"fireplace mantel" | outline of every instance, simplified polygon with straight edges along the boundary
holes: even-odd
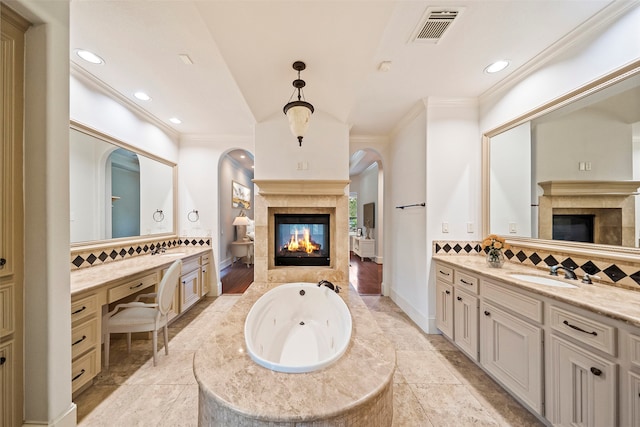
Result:
[[[316,196],[323,195],[328,195],[341,196],[345,195],[345,188],[351,182],[348,180],[254,180],[253,181],[258,187],[258,194],[263,195],[312,195]]]
[[[542,188],[544,192],[544,196],[628,196],[637,195],[640,185],[640,181],[613,181],[563,180],[561,181],[547,181],[538,183]]]

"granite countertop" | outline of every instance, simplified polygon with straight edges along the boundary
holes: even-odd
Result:
[[[254,283],[235,304],[223,321],[216,325],[211,334],[196,353],[194,359],[194,371],[200,388],[218,404],[235,412],[255,419],[285,422],[328,418],[365,402],[389,384],[395,371],[395,352],[392,346],[357,293],[351,289],[345,298],[351,312],[353,321],[352,341],[344,355],[330,366],[313,372],[294,374],[276,372],[263,367],[254,362],[247,353],[244,337],[244,324],[248,311],[259,297],[277,284]]]
[[[174,249],[168,250],[163,254],[155,255],[142,255],[103,264],[98,266],[73,270],[71,272],[70,279],[71,296],[83,292],[104,286],[116,281],[138,274],[153,270],[170,266],[176,259],[184,259],[211,251],[211,247],[179,247]]]
[[[625,322],[636,327],[640,327],[640,291],[634,291],[610,285],[596,283],[592,284],[584,284],[579,280],[571,280],[565,279],[561,270],[555,279],[566,282],[577,286],[577,288],[566,288],[541,285],[517,279],[510,275],[515,274],[527,274],[550,278],[549,274],[543,270],[506,262],[502,268],[494,268],[488,267],[484,256],[456,256],[434,255],[433,259],[456,268],[460,268],[508,283],[515,287],[600,314],[607,317]]]

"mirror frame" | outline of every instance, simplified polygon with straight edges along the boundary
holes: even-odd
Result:
[[[484,133],[482,137],[482,226],[483,236],[490,234],[490,142],[492,137],[553,111],[607,87],[615,84],[627,78],[640,74],[640,59],[603,77],[597,79],[585,85],[521,115],[499,126]],[[640,248],[636,248],[587,243],[548,240],[514,236],[504,236],[509,244],[521,247],[533,248],[545,251],[604,257],[604,258],[624,261],[637,262],[640,255]]]
[[[81,123],[72,120],[70,123],[70,130],[75,130],[96,138],[119,147],[133,152],[164,164],[172,168],[173,216],[172,232],[138,236],[124,237],[90,241],[83,241],[69,244],[72,252],[79,252],[87,250],[91,250],[102,247],[107,247],[126,243],[134,244],[157,240],[178,238],[177,227],[178,222],[177,219],[177,179],[178,173],[177,168],[177,164],[139,148],[126,143],[111,136]]]

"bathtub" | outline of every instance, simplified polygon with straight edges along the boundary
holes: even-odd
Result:
[[[260,297],[251,308],[246,319],[244,329],[245,341],[248,353],[255,362],[264,367],[278,372],[295,373],[311,372],[327,366],[342,357],[350,342],[352,327],[351,314],[346,304],[339,295],[325,286],[319,287],[314,283],[288,283],[272,289]]]

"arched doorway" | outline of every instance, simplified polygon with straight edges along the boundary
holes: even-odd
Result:
[[[219,175],[219,225],[220,235],[219,244],[220,280],[222,284],[222,293],[242,293],[253,281],[253,252],[252,225],[254,217],[254,188],[253,183],[254,173],[253,169],[254,155],[244,149],[233,149],[221,156],[218,167]]]
[[[383,246],[384,236],[383,232],[384,214],[384,175],[381,154],[375,150],[370,148],[365,148],[356,151],[351,155],[349,167],[350,183],[350,216],[349,220],[350,228],[350,282],[361,295],[379,295],[383,293],[383,280],[382,269],[384,254]]]

